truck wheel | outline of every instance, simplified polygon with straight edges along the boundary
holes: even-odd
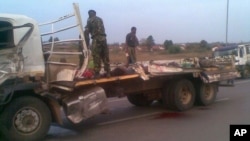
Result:
[[[197,91],[196,102],[197,104],[205,106],[211,104],[215,101],[217,93],[216,84],[209,84],[201,83],[199,86],[198,84],[196,89]]]
[[[244,78],[244,79],[249,77],[249,71],[246,69],[244,69],[242,73],[242,78]]]
[[[21,98],[14,99],[4,110],[1,116],[3,124],[3,131],[6,138],[12,141],[24,141],[22,140],[28,141],[41,140],[47,133],[49,129],[51,121],[51,115],[49,110],[46,104],[40,100],[36,98],[32,97],[19,97]]]
[[[172,87],[173,83],[171,83],[167,82],[163,88],[162,91],[162,102],[165,107],[170,109],[174,109],[173,106],[173,101],[172,103],[173,96],[172,98],[173,94],[171,94]]]
[[[147,96],[145,94],[141,93],[142,94],[131,94],[127,95],[127,98],[130,103],[136,106],[148,106],[152,104],[153,100],[149,100]]]
[[[188,80],[184,79],[180,80],[177,80],[173,82],[170,86],[166,87],[166,89],[163,94],[163,101],[166,106],[171,109],[180,111],[184,111],[189,109],[193,107],[195,98],[195,92],[193,84]]]

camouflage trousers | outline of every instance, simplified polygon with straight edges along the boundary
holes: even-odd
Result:
[[[100,72],[102,63],[104,64],[104,70],[109,73],[110,71],[110,65],[109,54],[109,50],[107,44],[106,38],[98,39],[100,38],[94,39],[96,38],[92,39],[92,54],[94,65],[94,71],[95,73],[99,73]]]
[[[135,47],[128,47],[128,59],[127,57],[128,61],[127,63],[129,64],[133,64],[136,63],[137,59],[136,58],[136,52]]]

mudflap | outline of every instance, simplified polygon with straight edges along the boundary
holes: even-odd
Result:
[[[104,89],[100,87],[91,87],[93,88],[88,88],[83,90],[79,90],[74,93],[75,94],[70,95],[66,98],[63,101],[64,108],[67,117],[72,123],[77,124],[87,119],[99,114],[104,113],[108,111],[107,98]]]

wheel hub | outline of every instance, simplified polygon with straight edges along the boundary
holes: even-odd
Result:
[[[22,132],[24,133],[28,133],[32,132],[37,129],[37,128],[39,125],[39,115],[34,110],[30,109],[22,109],[16,114],[14,124],[17,130]]]
[[[212,91],[213,87],[209,86],[205,86],[205,98],[207,99],[211,99],[213,94],[213,89]]]
[[[180,99],[183,104],[188,104],[190,102],[191,98],[191,93],[189,89],[187,88],[183,88],[181,91]]]

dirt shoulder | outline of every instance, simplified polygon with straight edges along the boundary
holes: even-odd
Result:
[[[212,55],[212,53],[208,51],[209,52],[184,52],[176,54],[169,54],[165,52],[167,51],[157,51],[153,52],[143,51],[137,51],[137,60],[140,61],[157,60],[165,60],[178,59],[182,58],[199,57],[211,57]],[[126,57],[124,52],[122,51],[110,51],[110,62],[113,63],[119,63],[126,62]]]

